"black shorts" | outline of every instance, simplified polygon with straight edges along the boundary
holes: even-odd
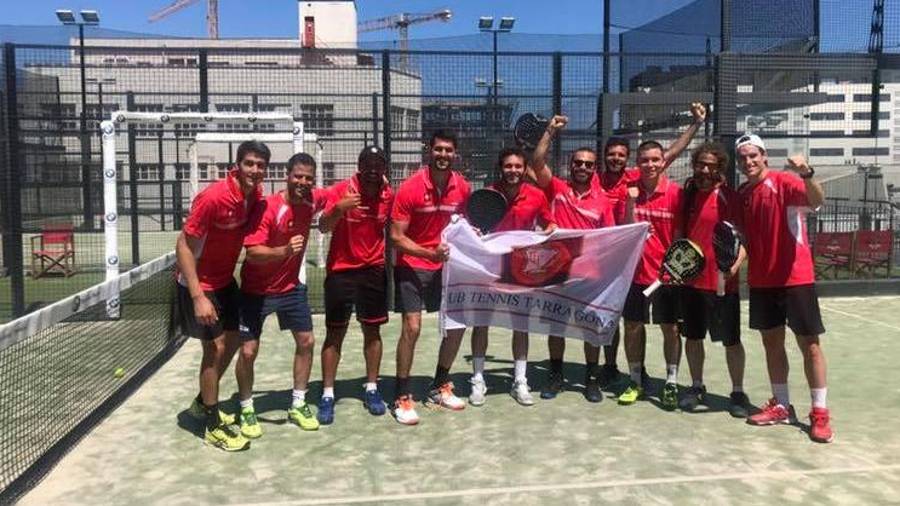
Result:
[[[769,330],[786,324],[796,335],[818,335],[826,332],[821,317],[817,294],[814,284],[796,286],[769,288],[749,288],[749,328],[760,330]]]
[[[387,278],[384,266],[377,266],[333,272],[327,275],[324,282],[326,325],[331,326],[347,326],[355,307],[357,319],[362,324],[380,325],[388,322]]]
[[[651,309],[652,304],[652,322],[656,324],[677,324],[680,317],[679,304],[679,297],[680,287],[671,285],[660,286],[649,298],[644,296],[643,292],[648,285],[632,283],[623,308],[622,317],[627,321],[650,323]]]
[[[718,297],[715,292],[697,289],[693,287],[682,287],[681,296],[681,311],[683,322],[681,329],[682,335],[688,339],[703,340],[708,330],[712,341],[721,341],[724,346],[730,346],[740,343],[740,298],[738,293],[727,293],[722,297]]]
[[[267,316],[273,312],[277,314],[280,329],[295,332],[311,332],[313,328],[310,308],[308,302],[306,286],[301,284],[291,290],[282,294],[270,295],[258,295],[242,293],[240,317],[240,336],[242,341],[258,340],[261,336],[263,324]]]
[[[226,331],[234,331],[238,330],[240,306],[240,293],[236,281],[232,280],[228,285],[213,291],[204,292],[218,313],[218,321],[212,325],[202,325],[196,321],[192,298],[188,289],[178,283],[178,298],[180,321],[182,328],[182,332],[186,335],[203,340],[211,340],[220,336]]]
[[[409,313],[420,312],[423,308],[430,313],[440,310],[442,287],[442,270],[430,271],[399,266],[394,268],[395,294],[395,312],[402,313]]]

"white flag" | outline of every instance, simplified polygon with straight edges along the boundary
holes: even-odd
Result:
[[[460,219],[443,230],[443,239],[450,247],[450,255],[443,267],[443,288],[440,314],[442,330],[476,326],[493,326],[534,333],[582,339],[595,345],[609,344],[615,331],[649,228],[647,223],[588,230],[558,230],[549,236],[534,232],[519,231],[496,233],[479,237],[465,219]]]

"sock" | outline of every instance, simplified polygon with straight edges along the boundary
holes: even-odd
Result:
[[[788,408],[790,404],[790,401],[788,385],[787,383],[781,384],[775,384],[771,384],[773,395],[775,398],[777,403],[782,405],[783,407]]]
[[[395,394],[396,398],[410,394],[409,387],[409,377],[396,377],[396,389]]]
[[[629,367],[631,380],[639,386],[643,385],[642,384],[642,374],[643,368],[641,363],[636,362],[634,363],[629,363]]]
[[[441,366],[437,364],[432,385],[433,388],[441,387],[440,386],[445,384],[448,380],[449,374],[449,369]]]
[[[563,359],[550,359],[551,372],[560,373],[562,372]]]
[[[678,365],[676,364],[667,364],[667,374],[666,383],[677,383],[677,379]]]
[[[693,380],[692,383],[692,387],[699,388],[701,388],[703,385],[703,381],[701,380]]]
[[[248,398],[249,399],[239,401],[241,410],[243,410],[247,408],[253,409],[254,405],[253,404],[253,399],[252,397]]]
[[[307,390],[300,390],[294,389],[292,392],[292,407],[299,407],[305,403],[305,397]]]
[[[743,388],[742,385],[733,385],[732,392],[739,393],[739,392],[743,392]]]
[[[473,380],[478,381],[483,381],[483,375],[485,364],[485,357],[473,357],[472,361],[473,367]]]
[[[219,412],[217,404],[210,406],[203,405],[204,410],[206,415],[206,423],[207,429],[211,430],[216,428],[221,425],[221,421],[219,417]]]
[[[364,384],[365,390],[366,392],[375,391],[377,390],[377,383],[375,382],[367,382]],[[332,392],[333,394],[333,390],[332,388]]]
[[[590,377],[595,377],[598,375],[599,367],[599,363],[586,363],[586,374]]]
[[[812,406],[814,408],[821,408],[825,409],[826,407],[827,386],[822,388],[813,388],[810,390],[811,394]]]
[[[333,399],[334,397],[334,387],[323,387],[323,392],[322,397],[329,397]]]
[[[514,377],[516,382],[527,382],[526,372],[527,370],[527,360],[520,360],[516,359],[518,360],[514,360]]]

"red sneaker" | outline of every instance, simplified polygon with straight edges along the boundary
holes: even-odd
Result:
[[[809,415],[810,423],[810,430],[809,434],[811,439],[816,442],[823,443],[828,443],[832,442],[834,437],[833,432],[830,426],[830,416],[828,408],[819,408],[813,407]]]
[[[772,398],[762,408],[761,412],[747,418],[747,423],[753,425],[761,426],[765,425],[786,424],[791,424],[791,418],[790,407],[787,408],[777,403],[776,399]]]

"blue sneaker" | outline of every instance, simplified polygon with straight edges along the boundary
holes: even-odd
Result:
[[[333,397],[322,397],[318,405],[317,414],[317,419],[321,425],[328,425],[333,423],[334,419],[334,409],[335,401]]]
[[[384,415],[386,412],[386,407],[382,397],[378,390],[376,389],[365,393],[364,405],[371,415],[380,416]]]

